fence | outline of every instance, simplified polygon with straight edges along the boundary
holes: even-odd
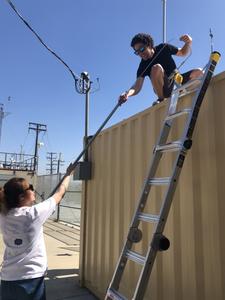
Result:
[[[62,221],[80,226],[81,199],[82,185],[80,181],[75,181],[71,180],[69,186],[68,190],[63,199],[58,206],[56,212],[50,217],[53,219],[58,221]],[[42,201],[47,198],[58,182],[62,176],[62,174],[55,174],[51,175],[45,175],[37,176],[36,186],[35,187],[37,195],[37,200]]]
[[[19,153],[21,154],[16,153],[0,152],[0,169],[7,170],[11,170],[30,171],[34,171],[34,157],[33,155],[25,154]]]

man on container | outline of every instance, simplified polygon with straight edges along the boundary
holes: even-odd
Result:
[[[161,102],[166,98],[170,97],[172,92],[174,83],[173,76],[171,76],[176,69],[176,65],[173,59],[172,55],[181,56],[186,56],[189,52],[191,48],[192,40],[190,36],[186,34],[181,36],[180,39],[184,44],[182,48],[171,45],[167,43],[163,43],[156,46],[154,46],[154,42],[152,37],[148,34],[143,33],[139,33],[133,37],[131,42],[131,46],[134,50],[134,54],[140,56],[141,60],[137,72],[137,78],[135,82],[131,88],[123,93],[119,97],[119,104],[127,101],[128,97],[133,96],[138,94],[142,88],[145,77],[148,76],[151,80],[154,91],[158,97],[158,100],[153,103],[153,105]],[[201,69],[194,69],[183,74],[183,84],[192,79],[202,76],[203,73]]]

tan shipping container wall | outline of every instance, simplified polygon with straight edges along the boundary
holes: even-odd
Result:
[[[168,251],[158,253],[145,299],[164,300],[225,300],[225,294],[225,152],[225,72],[214,77],[203,102],[193,137],[193,145],[186,157],[165,230],[165,235],[170,239],[171,245]],[[93,164],[92,180],[88,181],[86,188],[85,211],[82,222],[84,225],[84,215],[86,215],[86,227],[82,227],[83,241],[81,252],[81,275],[86,286],[102,299],[111,279],[123,245],[125,241],[130,223],[149,167],[153,148],[157,140],[167,108],[167,101],[150,108],[102,132],[96,139],[91,149],[91,160]],[[140,268],[136,263],[128,262],[121,284],[121,291],[131,298]],[[163,194],[165,190],[161,187],[155,187],[150,194],[150,199],[147,211],[153,213],[158,211]],[[134,247],[139,253],[144,254],[154,225],[143,224],[143,240]],[[171,174],[174,153],[168,155],[160,168],[159,176],[165,176]],[[181,132],[183,121],[179,120],[175,125],[170,139],[176,140]],[[182,101],[181,106],[187,107],[192,96],[188,95]]]

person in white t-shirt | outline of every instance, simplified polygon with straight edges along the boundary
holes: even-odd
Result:
[[[28,183],[26,179],[22,178],[13,178],[8,181],[0,191],[0,226],[3,236],[3,240],[5,245],[5,249],[1,273],[1,300],[46,300],[44,277],[47,269],[47,259],[44,239],[43,234],[43,224],[53,213],[57,204],[61,201],[68,187],[71,173],[73,172],[72,163],[68,168],[64,179],[58,189],[52,197],[38,204],[34,205],[35,197],[33,186]]]

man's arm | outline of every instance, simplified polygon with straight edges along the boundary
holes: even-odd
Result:
[[[119,96],[119,102],[122,103],[126,101],[127,101],[128,97],[130,97],[138,94],[140,91],[143,85],[144,79],[143,77],[138,77],[135,82],[130,89]]]
[[[184,42],[185,43],[183,47],[178,49],[178,52],[175,54],[178,56],[185,56],[190,52],[192,43],[192,38],[188,35],[182,35],[180,38],[180,40]]]

